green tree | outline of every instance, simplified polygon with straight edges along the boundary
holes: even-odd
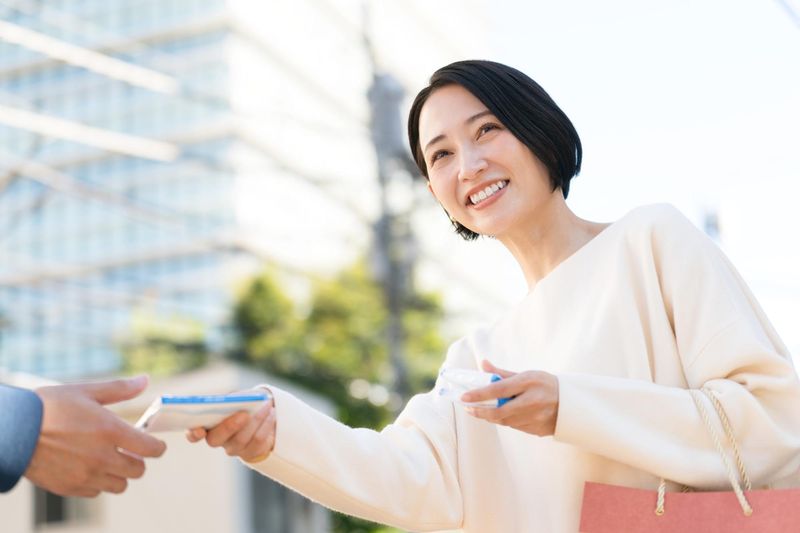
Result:
[[[396,408],[405,400],[394,395],[391,389],[393,373],[389,358],[385,333],[388,318],[381,288],[371,275],[364,261],[360,261],[334,278],[315,282],[307,316],[301,317],[283,292],[274,274],[268,271],[251,281],[238,301],[234,311],[234,328],[238,334],[238,344],[233,353],[234,357],[325,396],[335,404],[339,420],[351,426],[379,429],[393,418]],[[428,389],[432,386],[446,346],[439,332],[443,314],[441,299],[438,294],[415,292],[405,302],[402,320],[406,339],[405,350],[412,389],[416,392]],[[335,527],[337,532],[389,532],[375,524],[342,515],[335,515]]]
[[[268,270],[251,280],[237,301],[233,311],[233,324],[237,341],[231,355],[234,359],[254,365],[274,375],[283,377],[302,376],[308,373],[308,361],[303,357],[302,334],[302,325],[295,311],[293,303],[280,287],[274,273]]]
[[[130,334],[121,342],[120,347],[123,357],[123,370],[132,373],[147,373],[154,376],[167,376],[191,370],[203,366],[208,361],[208,351],[205,340],[205,330],[203,324],[190,318],[175,315],[166,317],[141,310],[134,312]]]

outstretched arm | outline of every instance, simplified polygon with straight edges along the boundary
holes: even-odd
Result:
[[[143,457],[159,457],[167,449],[163,442],[133,428],[103,406],[136,397],[147,387],[147,377],[140,376],[136,378],[83,384],[51,386],[38,389],[36,393],[41,399],[43,410],[40,436],[25,476],[35,484],[59,495],[93,497],[102,492],[122,493],[126,488],[128,479],[141,478],[145,469]]]
[[[275,406],[268,404],[253,416],[243,413],[234,415],[211,430],[194,429],[186,436],[194,443],[205,438],[209,445],[224,448],[228,454],[241,457],[253,468],[315,501],[339,511],[408,530],[424,531],[460,528],[463,518],[463,505],[458,472],[455,427],[451,403],[437,400],[432,393],[413,397],[397,421],[379,432],[361,428],[351,428],[317,411],[287,392],[271,386]]]
[[[42,413],[42,403],[39,397],[32,391],[4,385],[0,385],[0,492],[5,492],[12,489],[25,471],[36,446],[39,435]]]

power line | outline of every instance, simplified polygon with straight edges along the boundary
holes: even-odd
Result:
[[[142,205],[132,201],[124,196],[110,192],[102,187],[94,186],[74,178],[45,164],[30,160],[22,159],[4,151],[0,150],[0,159],[12,163],[15,172],[39,183],[53,190],[87,199],[99,201],[119,207],[131,216],[161,223],[174,224],[178,222],[177,218],[172,214],[156,208]]]
[[[179,89],[179,84],[174,78],[147,68],[117,59],[32,30],[0,19],[0,39],[16,44],[72,65],[84,68],[110,78],[119,80],[152,91],[170,95],[176,94]]]
[[[150,68],[119,60],[102,53],[42,34],[25,40],[45,54],[100,73],[109,77],[136,84],[147,89],[188,100],[203,101],[230,109],[227,95],[214,93],[188,85],[184,82]],[[360,114],[337,99],[321,85],[285,60],[279,52],[268,46],[266,42],[240,23],[226,16],[220,16],[221,25],[249,42],[262,54],[270,58],[274,64],[297,81],[331,109],[351,121]],[[63,12],[23,2],[10,5],[6,2],[0,2],[10,8],[31,17],[42,18],[44,13],[50,24],[67,30],[83,34],[87,31],[103,37],[117,38],[115,34],[83,19],[76,19],[66,22],[68,18]],[[160,49],[144,44],[136,38],[112,45],[114,49],[125,49],[144,50],[155,56],[157,61],[162,60],[170,61],[180,54],[167,54]],[[109,49],[106,45],[95,45],[94,49]],[[365,119],[361,118],[357,123],[365,128]],[[47,44],[39,43],[38,36],[47,40]],[[126,73],[126,79],[118,75],[120,71]],[[111,63],[117,67],[101,68]],[[62,51],[70,50],[70,54]]]
[[[179,151],[177,146],[164,142],[86,125],[82,123],[11,107],[0,105],[0,122],[8,126],[29,131],[47,136],[59,138],[126,155],[166,162],[174,160],[178,156]]]
[[[777,3],[783,8],[785,12],[798,28],[800,28],[800,15],[789,2],[788,0],[776,0]]]
[[[35,116],[24,110],[17,110],[0,106],[0,121],[12,126],[32,129],[38,133],[59,137],[123,153],[160,160],[171,160],[177,156],[177,147],[158,141],[153,141],[108,131],[95,128],[45,115]],[[101,54],[21,28],[21,31],[11,32],[10,37],[17,42],[53,56],[90,69],[97,64],[131,70],[138,68],[137,65],[118,61]],[[138,81],[134,76],[143,72],[166,84],[168,90],[162,91],[173,95],[178,84],[177,80],[148,69],[141,71],[133,70],[128,78]],[[192,92],[192,96],[212,101],[217,104],[224,106],[230,115],[236,116],[229,108],[227,100],[220,96]],[[326,92],[317,90],[317,95],[332,104],[334,109],[341,110],[341,106],[329,100]],[[9,37],[8,32],[2,34],[3,29],[20,30],[19,26],[7,24],[8,28],[0,24],[0,36]],[[8,6],[29,15],[41,15],[29,6],[27,10],[23,10],[18,6]],[[287,172],[302,174],[281,161],[281,168]],[[100,68],[101,73],[115,75],[114,68],[109,72]],[[188,92],[184,89],[179,95],[187,98]],[[305,175],[304,180],[320,187]],[[255,36],[249,35],[249,39],[258,41]],[[290,69],[295,76],[300,76],[294,69]],[[274,61],[278,56],[271,54]],[[284,68],[289,68],[288,64],[283,64]],[[353,212],[359,212],[351,206]],[[116,61],[109,63],[106,59]]]

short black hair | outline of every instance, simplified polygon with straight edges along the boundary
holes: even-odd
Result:
[[[411,152],[421,173],[428,179],[427,167],[419,141],[419,121],[421,109],[431,94],[437,89],[451,85],[459,85],[479,99],[515,137],[528,147],[531,151],[547,168],[553,192],[559,187],[566,199],[569,192],[570,180],[580,172],[582,157],[582,147],[578,134],[570,120],[538,83],[518,70],[500,63],[484,60],[465,60],[452,63],[437,70],[431,77],[428,85],[418,93],[410,109],[408,123],[408,135]],[[456,231],[466,240],[475,240],[479,235],[453,220]]]

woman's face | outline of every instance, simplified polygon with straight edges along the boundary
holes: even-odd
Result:
[[[534,221],[541,207],[557,193],[552,192],[546,166],[496,118],[480,100],[458,84],[436,89],[429,97],[420,112],[419,129],[420,146],[427,165],[430,190],[452,218],[474,232],[499,238]]]

